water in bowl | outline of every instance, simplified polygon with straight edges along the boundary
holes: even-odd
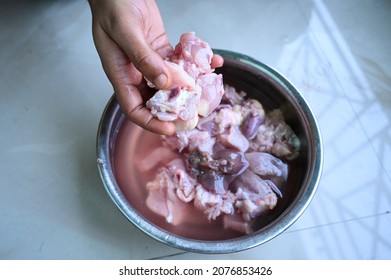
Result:
[[[184,203],[186,219],[184,223],[174,226],[166,222],[165,218],[156,214],[149,209],[146,204],[147,195],[146,183],[154,179],[158,166],[151,171],[145,172],[140,172],[137,167],[138,162],[153,150],[161,145],[160,136],[149,132],[130,122],[124,121],[121,126],[115,144],[113,162],[115,177],[120,188],[126,198],[134,208],[146,219],[157,226],[169,232],[182,237],[200,240],[221,240],[235,238],[244,234],[228,229],[224,229],[221,216],[215,220],[210,222],[204,214],[190,203]]]

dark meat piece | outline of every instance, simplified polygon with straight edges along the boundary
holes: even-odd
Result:
[[[261,124],[263,124],[264,120],[265,119],[262,119],[260,115],[256,114],[254,115],[250,113],[245,118],[242,126],[242,130],[243,134],[246,138],[251,140],[252,139],[255,137]]]
[[[224,149],[213,154],[213,158],[209,153],[203,153],[198,150],[194,150],[188,157],[188,162],[190,174],[199,180],[197,181],[207,190],[215,193],[222,194],[227,191],[229,183],[237,176],[244,172],[244,170],[248,167],[248,163],[243,153],[228,149]]]
[[[243,134],[247,139],[252,140],[257,134],[259,128],[265,121],[265,112],[262,105],[256,100],[252,99],[247,101],[243,102],[243,106],[242,109],[243,113],[245,116],[243,122],[241,126],[241,130]]]
[[[257,152],[250,153],[246,153],[245,156],[249,163],[249,169],[253,172],[258,175],[263,179],[267,179],[271,181],[279,188],[283,188],[287,180],[288,172],[288,165],[282,161],[278,158],[272,155],[267,153]]]

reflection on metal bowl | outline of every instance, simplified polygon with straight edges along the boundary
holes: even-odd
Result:
[[[102,180],[107,191],[112,200],[129,221],[148,235],[163,243],[183,250],[204,253],[225,253],[236,252],[254,247],[262,244],[281,234],[297,220],[309,205],[316,191],[320,178],[322,167],[322,149],[320,133],[315,117],[300,93],[281,75],[269,67],[247,56],[226,50],[213,50],[224,57],[224,66],[215,71],[223,74],[225,83],[247,93],[249,98],[254,98],[260,101],[266,110],[278,109],[282,110],[286,121],[291,127],[299,138],[301,143],[299,157],[290,163],[289,169],[288,186],[289,191],[279,203],[271,216],[259,220],[256,224],[257,230],[252,234],[229,238],[209,240],[185,237],[171,231],[158,225],[142,213],[142,208],[137,208],[125,195],[118,181],[114,167],[115,147],[117,138],[125,119],[114,96],[109,102],[102,116],[97,135],[97,148],[98,166]]]

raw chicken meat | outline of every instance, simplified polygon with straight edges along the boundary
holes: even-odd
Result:
[[[223,194],[219,194],[209,191],[202,187],[203,186],[198,185],[196,189],[196,193],[194,201],[194,206],[201,210],[207,215],[209,220],[214,220],[223,213],[228,214],[233,214],[234,210],[234,206],[235,198],[234,194],[228,191]]]
[[[172,80],[170,88],[165,90],[158,90],[151,99],[146,102],[147,107],[156,118],[165,121],[173,121],[176,126],[177,131],[181,131],[190,130],[196,127],[200,116],[206,117],[219,105],[224,92],[223,82],[221,74],[216,74],[210,64],[213,56],[213,53],[209,45],[196,36],[194,32],[189,32],[182,34],[180,41],[176,46],[174,51],[171,55],[167,57],[165,62],[171,72]],[[147,81],[147,84],[151,87],[155,87],[151,82]]]
[[[165,62],[173,76],[171,87],[165,90],[158,90],[146,104],[152,114],[161,120],[174,122],[177,129],[176,136],[161,136],[162,144],[141,160],[138,167],[141,172],[155,172],[157,176],[146,185],[148,193],[146,204],[155,213],[165,218],[167,223],[177,225],[184,223],[192,211],[198,209],[211,221],[217,220],[221,217],[225,228],[248,234],[252,233],[254,219],[270,213],[275,207],[285,191],[288,177],[288,161],[293,160],[299,155],[300,141],[291,128],[286,123],[281,111],[277,109],[266,113],[261,103],[254,99],[246,99],[246,93],[224,84],[222,75],[217,75],[211,65],[213,53],[209,45],[196,36],[192,31],[182,35],[172,54],[167,57]],[[155,86],[147,80],[149,87]]]
[[[147,184],[148,193],[147,206],[158,215],[165,217],[167,222],[176,225],[186,220],[185,204],[203,212],[210,221],[216,220],[221,217],[225,228],[248,234],[252,233],[254,219],[269,214],[275,207],[285,191],[288,178],[288,161],[293,160],[298,156],[300,141],[285,121],[280,110],[276,110],[266,113],[262,105],[257,100],[245,98],[245,93],[236,91],[233,87],[225,86],[225,94],[214,110],[204,117],[200,116],[197,126],[191,130],[181,131],[173,136],[161,136],[162,146],[153,151],[142,160],[139,168],[146,172],[156,170],[156,177]],[[206,64],[199,68],[191,68],[190,63],[186,66],[203,73],[209,70]],[[178,53],[185,56],[183,49],[177,49]],[[194,46],[187,42],[186,49]],[[185,51],[188,56],[192,51]],[[161,158],[167,156],[167,161]],[[158,152],[163,156],[156,156]],[[196,72],[190,72],[190,76]]]
[[[250,234],[254,232],[251,222],[244,220],[244,218],[239,213],[235,212],[232,214],[228,215],[224,215],[223,220],[224,229],[233,229],[233,230],[247,234]]]
[[[223,88],[223,84],[222,75],[217,75],[214,73],[208,73],[210,74],[201,75],[196,79],[197,85],[201,86],[202,92],[201,97],[197,107],[198,114],[204,117],[208,116],[219,104],[224,93]]]
[[[257,151],[270,153],[280,158],[293,159],[297,157],[299,152],[300,141],[293,131],[290,127],[286,125],[282,112],[279,110],[272,110],[268,115],[268,117],[264,124],[259,126],[258,132],[254,140],[249,147],[253,151]]]
[[[236,201],[235,206],[242,215],[245,221],[250,221],[260,215],[266,213],[271,210],[276,206],[277,202],[277,197],[270,185],[270,181],[264,180],[251,171],[247,169],[242,175],[237,177],[232,183],[232,189],[235,190]]]
[[[168,223],[175,225],[179,224],[187,218],[186,211],[189,206],[188,202],[192,201],[195,195],[195,187],[196,181],[187,174],[185,170],[183,159],[177,158],[168,163],[166,167],[160,168],[156,176],[155,180],[147,183],[146,187],[148,191],[148,196],[146,202],[147,206],[153,211],[164,217]]]
[[[166,222],[175,225],[179,224],[186,219],[185,208],[189,206],[184,202],[177,196],[172,173],[169,169],[163,168],[157,173],[155,180],[150,182],[146,186],[148,192],[148,196],[146,202],[147,207],[165,218]]]
[[[246,153],[245,156],[249,163],[249,169],[253,172],[258,175],[263,179],[271,181],[277,188],[273,188],[278,195],[282,198],[282,194],[278,190],[283,188],[287,180],[288,174],[288,168],[287,164],[282,161],[278,158],[272,155],[267,153],[257,152],[252,152],[250,153]]]

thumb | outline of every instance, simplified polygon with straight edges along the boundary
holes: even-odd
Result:
[[[124,44],[128,46],[128,48],[125,47],[124,50],[135,67],[150,81],[159,89],[167,89],[171,85],[172,79],[170,72],[168,68],[159,54],[151,48],[149,44],[147,43],[143,33],[135,32],[132,39],[130,44]],[[172,47],[168,45],[169,49]]]

